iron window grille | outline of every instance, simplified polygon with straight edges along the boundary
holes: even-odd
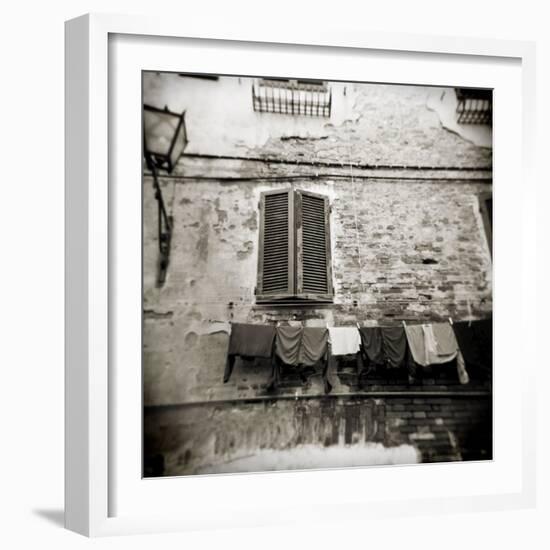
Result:
[[[325,81],[309,80],[283,79],[269,78],[271,79],[260,79],[253,83],[252,90],[253,107],[255,112],[324,117],[330,117],[332,100],[331,90]]]
[[[492,124],[492,90],[480,89],[456,88],[457,105],[456,110],[457,118],[457,122],[463,124]]]
[[[333,298],[330,234],[330,207],[328,197],[300,190],[287,189],[261,193],[260,204],[260,226],[258,268],[256,299],[257,303],[306,301],[325,302],[332,302]]]

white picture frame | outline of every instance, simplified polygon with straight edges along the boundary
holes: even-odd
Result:
[[[444,497],[435,490],[449,474],[445,466],[376,468],[378,478],[392,477],[404,490],[384,500],[374,489],[373,470],[355,469],[326,472],[260,474],[202,477],[186,480],[185,494],[190,501],[171,514],[156,507],[164,491],[181,495],[180,479],[144,480],[137,478],[123,480],[119,461],[134,454],[136,439],[140,437],[139,376],[123,391],[114,366],[125,348],[117,343],[124,335],[111,332],[118,316],[131,315],[120,302],[115,308],[115,265],[125,257],[112,254],[121,221],[120,196],[111,183],[117,178],[118,159],[109,156],[116,114],[109,110],[123,57],[111,59],[109,48],[127,40],[131,50],[147,37],[161,40],[165,53],[182,39],[216,48],[235,46],[302,52],[314,52],[321,57],[335,52],[358,56],[372,52],[421,63],[420,57],[439,62],[485,63],[496,68],[509,64],[516,79],[509,87],[518,89],[516,96],[505,97],[506,73],[496,88],[495,108],[518,99],[519,135],[509,136],[509,143],[500,138],[499,118],[495,127],[496,139],[495,186],[517,175],[522,184],[497,196],[495,271],[504,283],[495,285],[495,320],[501,343],[506,340],[506,326],[498,320],[513,317],[523,334],[527,334],[527,322],[534,317],[534,291],[521,267],[533,260],[535,253],[530,241],[534,228],[534,207],[527,199],[532,188],[534,138],[535,46],[529,42],[393,34],[309,28],[300,30],[255,28],[242,31],[214,25],[200,27],[167,18],[103,15],[85,15],[66,23],[66,452],[65,522],[68,529],[90,536],[176,531],[238,525],[278,524],[295,521],[295,510],[283,506],[283,494],[277,494],[276,487],[298,486],[309,492],[300,521],[320,521],[329,516],[318,489],[322,482],[333,504],[329,517],[352,519],[363,515],[382,516],[532,507],[535,499],[535,435],[533,418],[535,414],[535,356],[532,347],[516,351],[523,354],[517,419],[521,435],[507,447],[514,459],[509,462],[505,450],[489,465],[460,465],[460,476],[486,476],[496,487],[475,492],[466,485],[462,491]],[[497,424],[499,408],[514,396],[513,383],[497,376],[495,387]],[[514,193],[524,224],[521,231],[504,238],[507,213],[514,207]],[[368,482],[374,496],[368,498],[364,491],[345,495],[333,489],[343,483],[359,487]],[[202,495],[233,495],[243,493],[232,506],[223,497],[215,508]],[[515,282],[519,287],[518,303],[503,306],[502,298]],[[141,499],[150,505],[125,509],[113,503]],[[139,142],[141,137],[117,126],[116,136]],[[514,259],[504,244],[499,252],[499,238],[518,245]],[[270,491],[271,499],[247,503],[259,491]],[[514,357],[502,355],[502,373],[512,368]],[[131,427],[132,443],[121,434],[120,424]],[[517,152],[515,158],[505,159],[499,149]],[[145,489],[141,496],[133,492],[138,486]],[[401,80],[411,82],[405,69]],[[137,157],[135,171],[142,169]],[[125,394],[134,396],[123,404]],[[498,358],[499,336],[495,344]]]

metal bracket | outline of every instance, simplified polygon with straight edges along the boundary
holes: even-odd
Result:
[[[170,260],[170,255],[172,235],[173,217],[167,214],[161,188],[158,181],[157,168],[154,162],[149,162],[153,177],[153,185],[158,206],[158,232],[159,254],[157,285],[159,287],[164,285]]]

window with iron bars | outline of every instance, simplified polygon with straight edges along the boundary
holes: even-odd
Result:
[[[456,88],[457,105],[456,110],[457,118],[457,122],[461,124],[492,124],[492,90],[482,89]]]
[[[306,80],[270,78],[268,79],[260,79],[253,83],[252,90],[253,107],[255,112],[310,116],[330,117],[332,100],[330,88],[325,81],[315,80]]]

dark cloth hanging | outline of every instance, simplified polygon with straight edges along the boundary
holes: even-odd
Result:
[[[486,372],[492,370],[492,318],[472,321],[461,321],[453,323],[453,329],[460,349],[464,357],[466,364],[480,369]]]
[[[362,345],[367,357],[369,361],[375,364],[382,364],[384,360],[382,335],[380,327],[362,327],[358,330],[360,331]]]
[[[397,326],[395,327],[380,327],[382,338],[382,348],[385,359],[390,366],[394,368],[402,366],[405,361],[407,353],[407,340],[405,330],[402,326]]]
[[[306,366],[313,366],[323,359],[323,365],[321,375],[324,387],[325,394],[332,392],[332,385],[329,380],[328,339],[329,341],[329,334],[328,329],[317,327],[306,327],[303,329],[302,342],[300,353],[300,363]]]
[[[327,350],[323,367],[322,374],[322,378],[324,386],[324,393],[329,394],[332,390],[333,387],[329,380],[329,375],[328,377],[330,365],[330,354],[328,350]]]
[[[479,355],[482,367],[486,370],[492,370],[493,358],[493,341],[492,318],[480,320],[472,323],[476,340],[478,344]]]
[[[313,366],[324,357],[326,357],[328,340],[328,331],[326,328],[316,327],[304,327],[299,355],[299,363],[305,366]]]
[[[247,357],[251,357],[268,358],[272,357],[275,338],[275,327],[272,325],[258,325],[234,323],[231,327],[231,332],[223,381],[225,383],[229,380],[232,373],[236,356]]]
[[[276,331],[275,326],[272,325],[246,324],[233,323],[231,328],[231,332],[229,344],[228,355],[237,355],[241,356],[269,358],[272,354],[273,343]]]
[[[280,326],[276,330],[276,339],[275,348],[277,359],[273,369],[272,382],[268,389],[274,389],[280,380],[280,365],[278,360],[282,361],[285,365],[311,367],[323,360],[323,365],[321,374],[326,394],[333,388],[328,379],[328,359],[327,355],[328,343],[328,329],[320,327]],[[302,372],[301,376],[304,383],[307,379]]]
[[[302,339],[303,329],[301,326],[278,326],[276,329],[276,338],[275,349],[277,355],[285,364],[295,366],[299,363],[301,343]]]
[[[474,365],[479,365],[481,361],[478,344],[474,332],[473,323],[466,321],[453,322],[453,328],[458,344],[459,348],[461,351],[467,364]]]
[[[276,354],[285,364],[295,366],[300,365],[309,366],[313,366],[326,354],[328,339],[328,329],[319,327],[283,326],[279,326],[276,330]]]

